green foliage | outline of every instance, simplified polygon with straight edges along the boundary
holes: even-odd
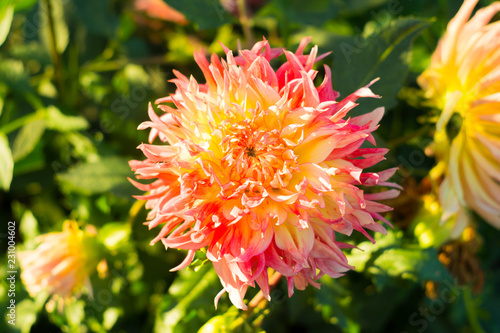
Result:
[[[276,15],[280,16],[282,20],[299,24],[310,25],[320,25],[338,14],[339,10],[338,2],[331,1],[313,0],[309,2],[305,2],[300,0],[285,1],[271,1],[267,10]]]
[[[86,119],[81,116],[70,116],[63,114],[60,110],[53,106],[49,106],[46,110],[46,118],[45,123],[47,128],[50,129],[59,131],[64,132],[78,131],[82,130],[87,129],[89,125]]]
[[[228,12],[226,11],[219,1],[213,0],[163,0],[168,4],[185,15],[188,20],[196,24],[199,29],[214,29],[232,21],[232,19]]]
[[[356,271],[368,273],[374,280],[375,285],[379,288],[382,289],[394,282],[394,279],[399,279],[410,280],[419,283],[430,281],[442,282],[446,280],[451,280],[452,278],[448,272],[439,261],[437,257],[437,252],[435,248],[431,248],[423,249],[416,244],[409,244],[401,232],[395,232],[391,231],[386,235],[377,235],[375,245],[370,242],[362,242],[357,246],[364,251],[358,254],[358,250],[354,250],[349,257],[350,263],[356,267]]]
[[[323,319],[327,322],[335,324],[344,330],[348,329],[355,330],[355,324],[350,322],[344,308],[352,302],[352,293],[347,289],[333,279],[326,277],[322,279],[322,288],[316,292],[316,296],[317,310],[321,312]]]
[[[384,277],[400,277],[404,279],[410,279],[422,282],[427,281],[443,281],[451,278],[449,273],[437,259],[437,251],[433,248],[423,250],[415,246],[409,249],[403,248],[396,248],[385,251],[378,257],[375,260],[369,270],[372,273],[376,272],[377,276],[377,284],[382,285],[391,281],[384,282]]]
[[[24,241],[24,245],[25,245],[27,249],[33,249],[35,246],[35,240],[39,233],[38,222],[30,210],[26,210],[23,214],[20,223],[19,232]]]
[[[0,133],[0,187],[4,190],[8,190],[10,186],[12,180],[14,163],[12,154],[7,137]]]
[[[245,320],[247,318],[242,317],[239,312],[234,306],[226,312],[220,315],[214,316],[201,327],[198,331],[198,333],[231,333],[235,332],[242,333],[261,333],[266,332]]]
[[[14,12],[14,6],[7,1],[4,1],[0,6],[0,46],[3,44],[10,30]]]
[[[0,81],[7,86],[13,91],[19,93],[25,93],[30,91],[31,87],[29,82],[29,78],[25,70],[23,62],[13,59],[3,59],[0,63]]]
[[[114,38],[117,33],[119,25],[119,17],[112,10],[112,5],[109,1],[91,0],[75,0],[74,3],[78,11],[78,16],[90,33],[109,38]]]
[[[16,12],[32,8],[37,2],[39,0],[15,0],[14,2],[15,6],[15,10]]]
[[[45,130],[46,125],[44,119],[38,119],[28,123],[22,127],[15,139],[13,146],[13,157],[15,162],[16,162],[24,158],[30,153],[31,153],[42,136]]]
[[[117,222],[113,223],[108,223],[101,228],[99,235],[99,239],[102,244],[108,249],[112,251],[118,250],[122,247],[124,247],[129,240],[130,234],[131,233],[130,226],[121,222]]]
[[[450,226],[439,226],[440,213],[414,214],[421,199],[411,185],[395,212],[387,217],[396,226],[385,235],[375,234],[375,245],[357,233],[341,239],[359,248],[344,249],[354,270],[339,278],[321,277],[321,289],[309,287],[289,298],[285,278],[271,292],[271,302],[246,313],[235,308],[225,293],[215,309],[214,299],[223,287],[204,251],[198,251],[192,264],[177,273],[168,271],[184,260],[186,252],[149,244],[163,226],[150,230],[144,225],[149,207],[131,197],[140,193],[126,179],[133,176],[128,161],[144,158],[136,146],[149,140],[147,131],[137,131],[137,126],[148,119],[147,104],[174,91],[172,68],[203,82],[203,75],[191,56],[196,49],[223,54],[220,42],[235,51],[265,37],[273,46],[294,49],[302,38],[309,35],[322,53],[334,51],[314,66],[318,71],[317,84],[324,78],[323,63],[331,67],[334,88],[344,97],[379,77],[372,89],[382,99],[362,99],[349,117],[384,105],[387,112],[377,133],[377,141],[392,148],[381,168],[399,166],[408,184],[418,183],[427,174],[435,161],[426,157],[422,163],[412,162],[412,154],[423,152],[432,134],[430,126],[422,127],[430,112],[422,106],[422,92],[416,87],[416,78],[425,68],[443,30],[460,4],[428,0],[309,0],[249,0],[245,13],[237,12],[238,0],[163,0],[186,17],[186,25],[174,24],[155,7],[155,18],[137,9],[134,1],[102,0],[8,0],[0,2],[0,220],[16,222],[16,254],[35,249],[39,235],[59,231],[64,220],[75,220],[84,231],[97,233],[95,254],[101,254],[97,268],[91,274],[92,293],[85,288],[61,310],[50,311],[48,291],[31,298],[22,282],[17,265],[16,296],[17,332],[165,332],[186,333],[197,332],[351,332],[413,332],[421,329],[410,320],[415,312],[422,319],[421,309],[434,309],[443,290],[464,293],[438,259],[437,246],[448,239]],[[484,331],[496,332],[500,326],[498,299],[500,289],[498,231],[478,219],[481,251],[477,254],[484,272],[484,288],[479,296],[458,297],[426,323],[426,333],[472,332],[467,317],[475,312]],[[0,265],[0,332],[12,331],[4,316],[8,302],[6,229],[2,229]],[[438,300],[426,297],[426,286],[435,285]],[[256,295],[259,288],[248,288],[246,303]]]
[[[350,1],[340,1],[338,2],[343,14],[347,14],[352,15],[366,12],[370,10],[375,7],[375,8],[390,2],[389,0],[354,0]]]
[[[17,320],[19,323],[19,331],[22,333],[29,333],[31,328],[36,321],[37,315],[36,307],[34,302],[28,299],[25,299],[19,303],[17,309],[19,316]]]
[[[52,42],[55,46],[55,50],[59,53],[63,53],[68,45],[69,39],[69,31],[64,16],[64,1],[50,0],[39,1],[40,30],[39,31],[41,40],[48,51],[52,49]],[[53,25],[50,24],[49,20],[53,20]],[[51,14],[51,18],[49,17],[49,13]]]
[[[84,163],[76,166],[65,172],[58,175],[57,178],[66,191],[72,191],[88,195],[97,194],[112,191],[120,192],[128,187],[127,177],[133,176],[132,175],[126,159],[112,156],[114,157],[102,157],[99,161],[88,163]]]
[[[377,78],[381,80],[373,85],[372,90],[383,98],[379,100],[369,99],[363,101],[353,114],[368,112],[380,106],[390,109],[396,105],[397,101],[396,97],[403,85],[405,77],[408,72],[411,53],[411,45],[413,40],[423,29],[429,25],[428,21],[411,18],[394,19],[379,28],[372,25],[367,25],[364,32],[353,37],[341,38],[335,42],[333,68],[336,73],[333,77],[333,86],[340,92],[341,96],[347,96]]]
[[[217,313],[213,305],[214,296],[221,290],[217,275],[210,265],[206,265],[195,271],[191,271],[185,270],[180,272],[176,280],[172,283],[164,300],[158,311],[154,332],[177,332],[181,333],[194,332],[200,328],[208,320]],[[211,306],[200,307],[203,304]]]

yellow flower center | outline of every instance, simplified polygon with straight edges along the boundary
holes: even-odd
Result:
[[[293,164],[295,159],[293,153],[287,146],[280,137],[280,133],[277,129],[269,130],[257,127],[250,120],[246,119],[245,120],[227,125],[222,128],[219,127],[224,134],[221,145],[223,156],[221,160],[221,166],[228,171],[231,179],[236,180],[246,179],[259,182],[263,187],[268,187],[277,173],[288,173],[288,167]],[[287,175],[288,181],[291,176]]]

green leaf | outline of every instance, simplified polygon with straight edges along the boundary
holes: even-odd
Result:
[[[344,288],[337,280],[325,275],[321,280],[322,285],[320,289],[315,289],[314,291],[316,295],[315,299],[316,307],[321,312],[323,319],[327,322],[336,324],[345,330],[348,328],[348,317],[341,305],[345,303],[350,304],[352,297],[349,291]]]
[[[260,329],[251,323],[236,307],[232,307],[227,311],[220,315],[214,316],[203,325],[198,331],[198,333],[231,333],[235,332],[242,333],[266,333],[261,329]]]
[[[39,28],[40,37],[48,51],[52,49],[52,37],[51,28],[49,22],[49,14],[51,14],[53,19],[56,51],[61,54],[65,51],[69,41],[69,31],[64,18],[64,3],[67,1],[48,0],[50,3],[51,13],[49,13],[48,7],[46,1],[39,1],[39,13],[41,21]]]
[[[11,27],[14,11],[14,7],[12,4],[6,6],[2,4],[0,8],[0,46],[3,44],[6,39]]]
[[[228,314],[220,315],[213,317],[201,327],[198,333],[231,333],[230,324],[237,318],[237,314],[232,313]]]
[[[9,190],[12,179],[13,173],[13,168],[14,164],[12,154],[9,145],[8,140],[6,136],[0,133],[0,188],[5,190]]]
[[[232,21],[232,17],[230,15],[224,8],[218,0],[164,0],[166,3],[182,13],[188,21],[195,23],[199,29],[205,29],[216,28]]]
[[[0,83],[0,116],[2,115],[4,106],[5,104],[5,97],[7,93],[8,89],[6,85]]]
[[[45,165],[45,161],[44,144],[43,140],[36,144],[34,148],[30,154],[24,158],[16,162],[14,168],[14,176],[16,176],[27,173],[42,169]]]
[[[186,295],[190,294],[192,289],[196,287],[200,280],[207,279],[211,279],[217,276],[215,272],[211,266],[206,266],[196,272],[185,270],[180,271],[178,277],[172,284],[169,289],[169,294],[181,300],[183,300]],[[186,303],[193,300],[194,298],[185,301]]]
[[[104,328],[108,331],[112,329],[112,328],[120,317],[123,316],[123,309],[115,307],[111,307],[111,308],[106,309],[103,315],[103,324]]]
[[[28,75],[26,71],[22,62],[18,60],[8,59],[3,59],[0,63],[0,81],[8,86],[10,90],[14,91],[18,93],[23,93],[30,92],[31,88]]]
[[[38,1],[39,0],[16,0],[15,3],[15,12],[17,12],[23,10],[28,10],[32,8]]]
[[[8,52],[11,57],[17,60],[20,60],[26,63],[35,61],[37,63],[42,67],[51,64],[51,60],[49,54],[43,45],[38,41],[31,41],[24,43],[17,43],[9,46]],[[49,77],[45,78],[49,80]]]
[[[64,308],[64,312],[68,321],[70,325],[74,329],[78,329],[85,317],[85,303],[83,300],[79,300],[79,301],[71,303]]]
[[[422,249],[418,247],[410,248],[395,248],[384,251],[374,262],[369,271],[376,274],[385,275],[418,281],[419,282],[430,281],[443,281],[452,279],[449,273],[443,265],[439,262],[437,252],[435,248]]]
[[[80,158],[87,162],[95,162],[99,160],[99,155],[97,154],[97,150],[91,139],[90,139],[85,135],[78,132],[73,131],[63,132],[62,137],[66,140],[68,144],[66,149],[71,149],[71,153],[73,157]]]
[[[356,249],[354,249],[351,253],[346,255],[348,260],[349,264],[355,266],[355,270],[359,272],[363,272],[368,264],[373,255],[375,258],[380,252],[386,249],[399,246],[402,242],[403,232],[389,229],[386,236],[380,233],[375,233],[375,244],[369,241],[365,241],[358,244]]]
[[[56,130],[62,132],[77,131],[87,129],[89,125],[86,119],[80,116],[69,116],[62,113],[59,109],[54,106],[49,106],[46,110],[46,125],[48,129]]]
[[[143,67],[133,64],[127,64],[123,69],[115,74],[112,81],[113,86],[117,92],[134,100],[137,101],[136,102],[144,98],[138,98],[134,94],[142,92],[146,93],[146,91],[158,89],[158,87],[163,86],[165,81],[162,76],[157,73],[152,74],[147,72]],[[194,46],[192,45],[177,43],[177,46],[181,45],[186,53],[190,50],[194,51]],[[169,36],[169,46],[172,42],[171,39],[175,40],[176,34],[172,33]],[[109,88],[109,85],[105,82],[102,82]],[[191,51],[190,56],[192,58],[192,53]]]
[[[388,230],[388,235],[376,234],[376,243],[366,242],[359,243],[358,247],[361,251],[354,249],[351,254],[346,255],[350,264],[355,266],[357,272],[366,272],[372,275],[378,287],[383,288],[396,278],[400,278],[417,282],[431,281],[443,281],[451,278],[447,270],[439,261],[436,249],[432,248],[423,249],[415,244],[408,244],[401,231],[396,231]]]
[[[45,120],[41,119],[39,119],[30,122],[23,126],[17,135],[15,140],[13,144],[13,157],[15,162],[17,162],[30,154],[40,140],[45,130]]]
[[[285,25],[289,22],[296,23],[303,25],[310,25],[319,26],[338,15],[341,7],[336,1],[316,0],[311,0],[307,1],[299,0],[273,0],[258,14],[266,16],[270,15],[278,17]]]
[[[360,35],[348,38],[344,37],[332,36],[334,51],[333,75],[332,79],[334,88],[340,92],[342,99],[377,78],[381,80],[371,87],[375,94],[381,95],[382,99],[374,99],[368,98],[360,101],[360,105],[353,110],[351,115],[363,114],[381,106],[389,109],[395,106],[397,95],[402,86],[409,69],[412,41],[430,22],[414,18],[403,18],[390,21],[387,25],[376,29],[366,37]],[[367,25],[365,31],[371,26]]]
[[[168,294],[165,299],[166,303],[166,308],[160,310],[157,317],[154,332],[171,332],[182,333],[195,332],[207,321],[216,314],[213,301],[221,287],[218,281],[218,277],[211,265],[207,265],[200,268],[197,272],[185,270],[179,271],[178,276],[169,289]]]
[[[120,191],[127,190],[131,187],[127,179],[132,173],[126,159],[118,157],[105,157],[96,162],[90,163],[84,163],[72,168],[66,172],[57,175],[57,179],[65,190],[71,192],[77,192],[82,194],[89,195],[113,191]]]
[[[75,0],[71,2],[76,6],[79,19],[82,21],[87,31],[93,34],[111,39],[116,38],[117,31],[120,23],[119,16],[112,10],[113,6],[108,1],[96,0]]]
[[[34,245],[34,240],[39,234],[38,225],[38,221],[30,210],[26,210],[22,216],[20,223],[19,228],[20,233],[24,241],[24,244],[30,243],[30,245]]]
[[[128,243],[131,231],[130,229],[130,225],[124,222],[116,222],[114,223],[108,223],[103,226],[99,231],[98,238],[101,243],[105,245],[107,249],[111,250],[115,250]]]
[[[350,0],[348,1],[342,1],[341,12],[344,15],[350,15],[363,13],[371,8],[377,7],[384,4],[388,2],[388,0]],[[401,11],[402,7],[400,4],[401,9],[397,8],[396,12]],[[381,15],[382,11],[377,11],[377,14]],[[391,12],[386,10],[389,16]],[[369,13],[372,14],[372,12]]]
[[[82,89],[82,93],[87,96],[94,100],[97,104],[101,104],[105,98],[112,90],[108,82],[100,75],[94,72],[83,72],[79,78],[79,83]]]
[[[17,304],[16,309],[17,318],[16,316],[16,322],[19,326],[19,331],[22,333],[29,333],[33,325],[36,321],[37,315],[37,308],[36,303],[29,299],[26,299]]]

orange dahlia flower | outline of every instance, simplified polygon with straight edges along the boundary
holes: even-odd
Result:
[[[183,25],[187,24],[188,22],[182,13],[179,12],[170,6],[162,0],[134,0],[134,8],[138,11],[143,12],[150,17]]]
[[[385,233],[386,229],[374,220],[386,221],[379,214],[391,209],[375,201],[397,196],[397,189],[368,195],[359,186],[398,186],[387,181],[396,170],[391,169],[376,173],[362,171],[382,160],[387,148],[360,148],[365,141],[376,143],[371,133],[377,128],[384,111],[382,107],[362,116],[344,119],[359,97],[376,97],[367,86],[336,103],[338,93],[332,90],[330,69],[325,65],[325,80],[317,87],[313,84],[318,72],[312,69],[317,59],[317,46],[313,47],[309,55],[302,55],[311,38],[304,38],[295,53],[271,48],[266,40],[257,43],[251,50],[241,50],[236,58],[225,46],[226,59],[220,59],[213,53],[210,64],[202,53],[195,53],[195,59],[205,76],[206,85],[175,71],[176,93],[156,101],[165,113],[159,118],[150,104],[149,113],[151,120],[140,125],[139,129],[151,128],[149,143],[157,137],[166,144],[143,144],[139,146],[147,160],[129,162],[138,179],[155,179],[147,185],[132,181],[138,188],[150,193],[136,198],[147,200],[149,228],[163,225],[153,243],[160,241],[167,247],[189,250],[186,258],[175,270],[186,267],[193,259],[196,250],[207,247],[207,257],[212,262],[224,288],[216,301],[225,290],[237,308],[246,309],[243,299],[248,286],[259,285],[265,297],[269,299],[268,267],[287,277],[289,296],[293,294],[294,288],[303,289],[309,284],[320,286],[316,281],[324,274],[337,278],[351,268],[341,248],[352,247],[335,241],[335,232],[350,235],[355,229],[373,240],[365,229]],[[270,60],[284,53],[287,61],[276,71],[270,66]],[[163,103],[173,103],[174,107]]]
[[[39,236],[36,241],[40,243],[35,250],[19,252],[18,257],[22,271],[21,278],[27,290],[32,297],[43,291],[47,291],[51,296],[51,300],[48,304],[49,308],[59,302],[60,309],[69,298],[84,286],[91,290],[89,276],[96,268],[99,257],[99,245],[95,237],[95,231],[91,228],[87,231],[80,230],[76,222],[68,220],[64,222],[62,232],[53,232]]]
[[[440,202],[443,207],[442,223],[452,218],[456,220],[455,229],[452,236],[457,237],[468,223],[467,207],[474,210],[495,227],[500,228],[500,65],[500,22],[489,23],[492,18],[500,9],[500,1],[477,11],[473,18],[469,19],[478,0],[466,0],[455,17],[450,22],[446,31],[431,59],[431,64],[418,80],[430,101],[442,111],[437,124],[433,149],[439,163],[431,174],[434,178],[444,177],[439,189]],[[447,134],[449,126],[459,128],[457,136]]]

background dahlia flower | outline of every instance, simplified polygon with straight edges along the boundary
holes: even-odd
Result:
[[[303,289],[309,284],[319,287],[317,281],[323,274],[338,277],[351,268],[341,248],[350,247],[335,240],[335,232],[350,235],[355,229],[373,241],[366,229],[384,233],[386,229],[374,220],[387,221],[379,214],[391,209],[375,201],[395,197],[400,191],[394,190],[365,195],[360,186],[398,186],[387,181],[397,169],[391,169],[376,173],[362,171],[384,159],[387,148],[360,148],[365,141],[376,144],[372,135],[384,113],[383,107],[356,118],[345,118],[359,97],[376,97],[366,85],[340,102],[335,101],[339,94],[332,90],[330,69],[326,66],[324,79],[317,88],[313,82],[319,72],[312,69],[314,63],[323,57],[317,57],[318,47],[314,46],[309,55],[302,55],[311,38],[304,38],[295,53],[271,48],[266,40],[257,43],[249,50],[240,50],[238,57],[225,47],[226,59],[221,59],[213,53],[210,64],[202,53],[195,53],[195,59],[205,76],[206,85],[175,71],[176,93],[156,101],[165,113],[159,118],[150,104],[149,113],[151,120],[140,125],[139,129],[151,128],[149,143],[157,137],[165,144],[140,144],[146,160],[129,162],[138,179],[153,179],[152,183],[146,185],[131,181],[140,189],[149,192],[136,198],[147,200],[149,228],[162,227],[152,244],[160,241],[167,247],[189,250],[186,259],[174,271],[190,265],[196,250],[207,247],[207,258],[212,262],[224,288],[214,302],[226,291],[235,307],[246,309],[243,299],[248,286],[259,285],[265,297],[269,299],[268,267],[287,277],[289,297],[293,294],[294,288]],[[270,60],[284,53],[287,61],[276,71],[270,66]]]
[[[171,22],[178,24],[184,25],[188,23],[184,15],[173,8],[163,1],[161,0],[134,0],[134,7],[136,11],[142,12],[149,16],[149,17]]]
[[[441,219],[443,223],[451,218],[457,219],[452,237],[458,236],[469,222],[465,208],[469,207],[494,226],[500,229],[500,61],[500,22],[488,24],[492,18],[500,9],[500,1],[477,11],[473,18],[469,19],[478,0],[466,0],[455,17],[451,20],[445,33],[431,59],[431,64],[418,80],[430,101],[442,111],[436,126],[435,142],[432,148],[439,163],[430,174],[435,178],[445,177],[439,188],[440,201],[443,208],[443,214]],[[451,126],[459,127],[458,134],[454,137],[446,131]]]
[[[36,241],[40,243],[36,249],[31,251],[23,251],[18,254],[19,263],[22,271],[21,278],[29,294],[34,297],[44,290],[51,295],[51,300],[48,304],[49,310],[58,303],[60,311],[65,302],[75,293],[79,293],[84,285],[90,291],[92,291],[89,276],[96,268],[99,258],[99,244],[97,243],[95,230],[92,226],[85,231],[80,230],[76,222],[68,220],[64,222],[62,232],[53,232],[39,236]]]

